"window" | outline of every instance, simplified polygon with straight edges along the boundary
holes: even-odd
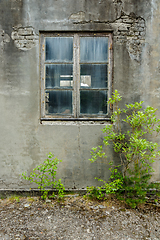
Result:
[[[109,108],[107,102],[107,100],[110,94],[110,88],[112,76],[112,52],[111,33],[42,33],[41,36],[41,120],[55,120],[68,119],[73,120],[80,119],[85,120],[96,119],[106,119],[109,115]]]

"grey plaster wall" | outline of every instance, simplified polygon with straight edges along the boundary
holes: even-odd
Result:
[[[144,100],[144,106],[151,105],[160,109],[160,22],[160,0],[91,0],[41,0],[37,1],[33,0],[0,0],[0,109],[1,113],[0,130],[0,188],[11,189],[29,188],[30,186],[19,175],[24,171],[30,172],[37,164],[42,162],[48,152],[52,152],[59,158],[63,160],[58,169],[58,178],[61,178],[67,188],[85,188],[96,183],[94,179],[95,176],[107,179],[109,175],[108,166],[103,162],[99,162],[92,164],[88,161],[92,147],[102,143],[103,139],[103,135],[101,131],[104,125],[100,123],[85,123],[81,122],[54,124],[40,123],[40,100],[39,35],[40,31],[113,31],[113,49],[114,57],[113,61],[114,65],[113,70],[113,90],[117,89],[123,97],[123,101],[122,105],[135,101]],[[160,161],[158,160],[154,165],[155,172],[152,180],[160,180]],[[108,153],[110,159],[117,159],[109,148]],[[160,110],[159,109],[158,114],[160,118]]]

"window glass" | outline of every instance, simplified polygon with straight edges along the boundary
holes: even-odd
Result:
[[[45,59],[46,61],[50,61],[50,60],[54,62],[72,62],[73,60],[73,37],[47,37],[45,43]]]
[[[81,37],[80,40],[80,61],[83,62],[107,62],[108,60],[108,38],[104,37]]]
[[[108,75],[107,65],[105,64],[84,64],[80,66],[81,84],[81,88],[105,88],[107,87]]]
[[[46,91],[45,96],[46,100],[44,101],[46,102],[45,106],[46,114],[54,114],[67,115],[71,115],[72,113],[72,91],[62,90],[64,91],[59,90],[61,91]]]
[[[48,88],[72,88],[73,86],[73,65],[71,64],[53,64],[47,65],[46,63],[46,67],[45,76],[46,74],[45,87]]]
[[[107,96],[106,91],[94,91],[90,90],[90,91],[85,90],[81,90],[80,93],[80,113],[85,114],[97,114],[102,115],[107,113]]]

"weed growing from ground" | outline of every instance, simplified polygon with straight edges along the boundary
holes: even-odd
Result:
[[[19,202],[20,202],[20,196],[13,195],[9,197],[9,200],[12,202],[16,202],[14,201]]]
[[[57,158],[54,158],[54,155],[51,153],[49,153],[47,158],[43,163],[39,165],[30,173],[29,178],[26,173],[27,172],[22,173],[22,175],[24,179],[34,183],[38,184],[38,190],[39,188],[41,193],[41,197],[44,201],[48,196],[48,194],[50,190],[54,190],[58,191],[58,194],[59,198],[63,198],[65,189],[62,183],[61,184],[61,179],[57,180],[55,180],[56,176],[57,166],[59,162],[61,162],[62,161]],[[55,194],[53,193],[50,197],[55,197]]]

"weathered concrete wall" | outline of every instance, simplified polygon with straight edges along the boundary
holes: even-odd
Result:
[[[39,64],[39,35],[40,31],[113,31],[113,46],[114,60],[113,89],[118,89],[123,98],[123,104],[141,100],[145,101],[144,106],[151,105],[160,109],[160,20],[159,21],[160,9],[160,4],[159,0],[91,0],[48,0],[44,1],[26,0],[0,0],[0,107],[1,111],[0,138],[0,188],[17,188],[15,189],[29,187],[25,181],[21,179],[20,174],[24,171],[31,171],[35,166],[43,161],[47,153],[51,152],[64,161],[59,165],[58,175],[68,188],[82,188],[95,184],[94,176],[107,178],[108,174],[108,167],[104,162],[99,162],[92,164],[88,161],[91,147],[96,146],[102,142],[103,138],[101,130],[104,125],[99,123],[84,123],[80,122],[55,124],[40,124],[40,87]],[[154,180],[160,180],[160,164],[158,160],[154,165],[155,169]],[[108,155],[113,160],[112,150],[109,150]],[[157,115],[160,117],[160,110]]]

